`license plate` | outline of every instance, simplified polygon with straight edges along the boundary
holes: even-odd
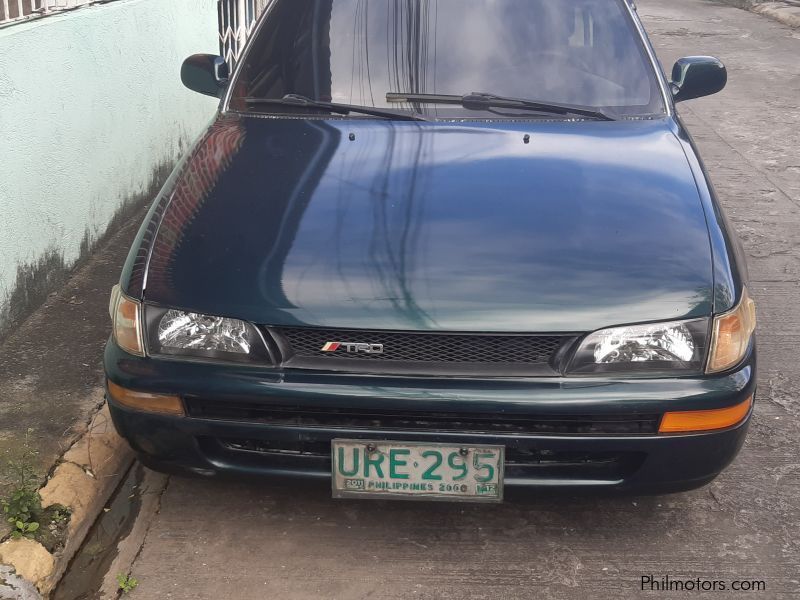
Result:
[[[332,440],[332,485],[334,498],[379,498],[498,502],[502,500],[503,482],[504,450],[502,446],[435,444],[428,443],[346,440]]]

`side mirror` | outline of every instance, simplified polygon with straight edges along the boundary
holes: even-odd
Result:
[[[229,76],[229,67],[222,57],[209,54],[196,54],[187,58],[184,62],[181,69],[181,80],[186,87],[199,93],[215,97],[219,97],[227,84]]]
[[[671,87],[674,101],[676,102],[712,95],[725,88],[727,81],[727,71],[723,63],[715,57],[695,56],[678,59],[673,68]]]

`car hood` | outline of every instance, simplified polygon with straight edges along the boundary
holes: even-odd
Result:
[[[219,118],[185,163],[167,192],[149,257],[144,294],[148,302],[265,324],[409,330],[583,332],[619,324],[710,315],[712,299],[712,259],[706,222],[691,169],[668,121],[437,123],[354,120],[282,119],[228,115]]]

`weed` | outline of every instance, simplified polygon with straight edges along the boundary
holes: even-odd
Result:
[[[34,465],[37,453],[30,444],[30,434],[34,431],[29,428],[26,433],[21,454],[17,460],[8,461],[12,478],[15,482],[15,486],[8,497],[0,503],[4,514],[8,522],[14,527],[12,535],[15,539],[26,537],[32,538],[40,528],[39,518],[42,512],[41,498],[38,491],[38,479]]]
[[[12,532],[12,538],[19,539],[23,537],[32,538],[40,526],[38,522],[32,522],[26,523],[22,521],[15,521],[15,528]]]
[[[119,587],[123,594],[128,593],[132,591],[138,586],[138,582],[135,578],[130,575],[121,573],[117,575],[117,580]]]
[[[52,523],[59,525],[66,523],[69,519],[71,512],[68,508],[58,505],[54,505],[54,509],[51,518]]]

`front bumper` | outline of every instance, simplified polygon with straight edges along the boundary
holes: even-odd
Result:
[[[737,426],[715,432],[674,435],[577,435],[480,433],[407,428],[356,427],[262,422],[255,420],[165,416],[129,410],[109,400],[115,428],[130,442],[144,463],[158,470],[208,475],[229,474],[330,479],[330,441],[335,438],[504,445],[507,449],[506,486],[590,488],[654,492],[675,491],[697,487],[713,479],[733,460],[744,442],[750,416]],[[215,400],[219,405],[247,401],[250,405],[356,409],[380,407],[387,410],[472,415],[567,415],[574,414],[623,415],[723,408],[738,404],[755,393],[755,350],[737,371],[714,377],[647,379],[573,378],[500,379],[466,379],[359,376],[321,372],[277,372],[269,369],[131,357],[109,342],[105,357],[108,379],[129,389]]]

